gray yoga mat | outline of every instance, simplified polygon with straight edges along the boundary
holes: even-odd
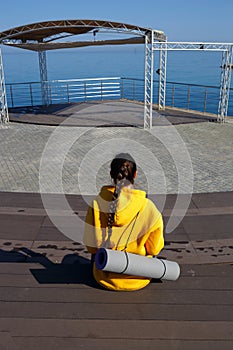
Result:
[[[154,257],[152,258],[135,254],[129,253],[122,251],[100,248],[97,252],[95,258],[95,262],[97,269],[105,271],[114,272],[121,274],[125,274],[138,276],[150,278],[170,280],[174,281],[178,279],[180,274],[180,269],[179,265],[175,262],[161,259]]]

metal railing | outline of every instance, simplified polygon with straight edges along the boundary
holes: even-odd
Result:
[[[209,86],[193,84],[187,84],[171,82],[167,84],[167,97],[166,104],[167,106],[176,107],[189,110],[199,111],[205,113],[211,113],[216,114],[218,113],[219,93],[219,87],[213,86]],[[232,107],[231,110],[233,112]]]
[[[166,106],[169,107],[182,108],[180,109],[199,111],[199,112],[216,114],[218,113],[219,93],[220,91],[218,86],[209,86],[205,85],[191,84],[172,82],[166,82]],[[122,98],[128,99],[132,100],[143,101],[143,88],[144,90],[143,80],[130,78],[122,78]],[[154,81],[153,103],[158,105],[159,100],[158,91],[158,87],[159,81]],[[233,90],[231,87],[230,92],[228,111],[228,115],[233,117]]]
[[[46,82],[46,88],[49,104],[84,102],[90,100],[96,100],[125,99],[144,102],[144,79],[111,77],[113,78],[74,79],[70,80],[55,80]],[[194,84],[189,84],[173,82],[167,82],[166,87],[166,106],[214,114],[218,114],[219,91],[219,87],[215,86],[209,86]],[[29,82],[27,83],[16,83],[6,84],[7,99],[9,107],[17,107],[42,105],[41,82]],[[233,90],[231,87],[228,108],[228,115],[233,117]],[[153,99],[153,103],[158,105],[158,81],[154,81]]]
[[[111,78],[99,78],[62,80],[55,80],[43,82],[43,89],[46,89],[49,104],[72,103],[90,100],[119,99],[121,96],[121,78],[117,77]],[[16,83],[6,84],[7,96],[9,108],[10,107],[33,106],[42,105],[42,87],[40,82],[29,82],[27,83]]]

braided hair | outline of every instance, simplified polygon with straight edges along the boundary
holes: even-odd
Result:
[[[129,153],[122,153],[115,156],[111,163],[110,175],[113,180],[115,185],[115,189],[112,200],[109,207],[108,220],[108,243],[110,243],[110,239],[112,232],[112,227],[114,220],[115,213],[117,208],[118,200],[121,191],[123,187],[127,186],[134,183],[135,174],[137,170],[136,164],[134,160]]]

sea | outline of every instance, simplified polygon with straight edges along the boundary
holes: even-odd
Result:
[[[115,77],[139,79],[144,80],[144,48],[140,45],[129,45],[127,46],[115,46],[93,47],[61,50],[47,51],[47,58],[48,80],[61,80],[95,78]],[[167,58],[167,85],[174,83],[201,85],[201,86],[214,87],[213,91],[217,94],[215,105],[210,112],[217,113],[217,103],[219,91],[221,72],[221,60],[222,56],[221,52],[199,51],[169,51]],[[14,48],[3,47],[2,52],[5,80],[6,84],[10,84],[30,82],[39,82],[40,78],[38,58],[38,53]],[[158,79],[158,75],[156,71],[159,67],[159,52],[155,52],[154,57],[154,80]],[[231,90],[230,93],[228,115],[233,115],[233,91]],[[187,98],[187,90],[185,90],[183,98]],[[199,90],[202,95],[204,90]],[[232,90],[233,84],[231,81],[231,88]],[[166,98],[171,100],[171,96]]]

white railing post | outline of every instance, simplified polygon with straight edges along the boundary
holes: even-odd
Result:
[[[6,89],[5,82],[3,65],[1,49],[0,47],[0,123],[8,123],[9,121],[8,107],[7,104]]]

